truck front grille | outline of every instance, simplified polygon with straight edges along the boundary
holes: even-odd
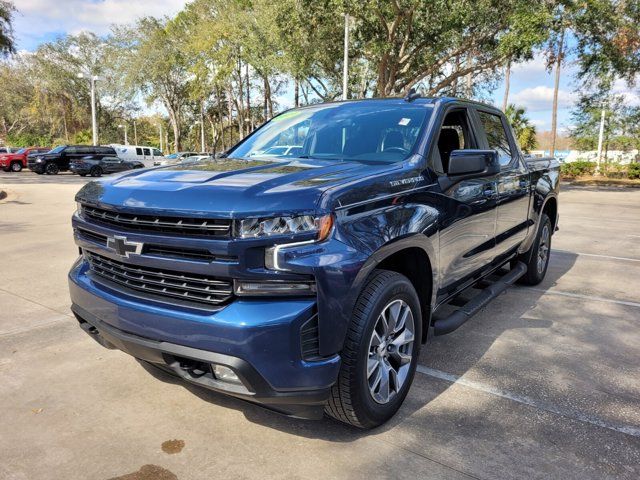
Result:
[[[155,233],[170,233],[182,235],[193,235],[223,237],[229,237],[231,233],[231,220],[225,219],[206,219],[186,217],[160,216],[124,213],[120,213],[95,207],[83,206],[83,215],[89,220],[130,230]]]
[[[212,306],[217,306],[228,302],[233,296],[232,282],[195,274],[188,274],[126,264],[85,250],[85,257],[89,263],[91,272],[100,278],[105,279],[121,287],[150,294],[159,295],[166,301],[170,298]]]
[[[183,259],[195,261],[210,262],[237,262],[238,258],[235,256],[214,254],[204,249],[196,249],[181,247],[175,247],[145,243],[141,255],[152,256],[167,258]],[[77,227],[76,232],[81,239],[95,243],[101,246],[107,246],[107,235],[102,234]]]

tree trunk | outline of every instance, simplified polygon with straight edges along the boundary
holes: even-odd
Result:
[[[271,89],[268,77],[267,75],[263,75],[264,89],[264,102],[263,106],[265,115],[265,121],[273,117],[273,105],[271,95]]]
[[[511,60],[509,59],[507,63],[505,75],[505,88],[503,100],[503,104],[502,111],[505,112],[508,105],[508,101],[510,86],[510,76],[511,64]]]
[[[233,110],[232,93],[232,89],[230,85],[228,88],[228,97],[227,101],[228,109],[228,119],[229,119],[228,123],[230,135],[230,142],[229,140],[230,145],[233,145],[233,132],[232,128],[233,124]]]
[[[294,81],[294,105],[295,107],[299,107],[299,82],[297,78],[295,78]]]
[[[172,125],[174,136],[174,147],[175,153],[179,152],[180,150],[181,145],[180,130],[178,122],[170,115],[170,120]]]
[[[469,99],[473,98],[473,77],[471,72],[469,72],[466,76],[466,97]],[[469,52],[467,59],[467,67],[472,67],[473,63],[473,61],[472,52]]]
[[[553,97],[552,114],[551,136],[550,157],[555,155],[556,138],[557,134],[557,120],[558,98],[559,87],[561,72],[561,67],[563,58],[564,38],[565,33],[563,29],[561,33],[559,41],[556,59],[554,89]]]

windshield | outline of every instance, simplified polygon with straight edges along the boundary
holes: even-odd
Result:
[[[346,102],[321,105],[288,111],[274,118],[248,139],[230,152],[228,156],[238,158],[285,158],[289,157],[323,159],[331,159],[389,163],[404,160],[411,153],[423,125],[432,112],[432,106],[423,104],[402,104],[387,102]]]
[[[59,153],[66,147],[64,146],[58,146],[48,152],[49,153]]]
[[[167,159],[173,159],[178,158],[178,154],[176,153],[172,153],[174,154],[170,154],[164,157]]]

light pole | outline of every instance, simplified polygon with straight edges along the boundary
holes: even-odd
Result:
[[[605,119],[606,114],[604,104],[603,104],[601,112],[601,117],[599,131],[598,145],[597,156],[597,164],[596,171],[600,174],[600,166],[602,154],[604,133]]]
[[[124,144],[127,145],[128,145],[127,131],[127,127],[126,123],[124,124],[120,124],[119,123],[118,128],[123,128],[124,130]]]
[[[163,138],[162,127],[162,123],[160,123],[158,124],[159,132],[159,139],[160,151],[163,152]]]
[[[92,75],[88,77],[90,82],[91,100],[92,131],[92,141],[94,146],[98,144],[98,129],[96,115],[96,105],[95,82],[100,79],[98,76]],[[84,73],[78,73],[76,77],[81,78],[88,78]]]
[[[348,95],[348,61],[349,39],[349,15],[345,14],[344,40],[344,45],[343,68],[343,90],[342,99],[347,101]]]

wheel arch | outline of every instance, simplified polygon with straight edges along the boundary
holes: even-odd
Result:
[[[551,222],[552,226],[552,232],[556,230],[558,218],[558,202],[556,196],[549,196],[544,203],[541,212],[547,214]]]
[[[366,284],[372,272],[376,269],[382,269],[397,272],[407,277],[414,287],[419,297],[422,311],[422,342],[426,341],[429,328],[436,284],[436,268],[437,262],[436,251],[427,237],[421,234],[417,234],[382,246],[372,254],[360,271],[359,278],[355,283],[358,287],[356,299]]]

